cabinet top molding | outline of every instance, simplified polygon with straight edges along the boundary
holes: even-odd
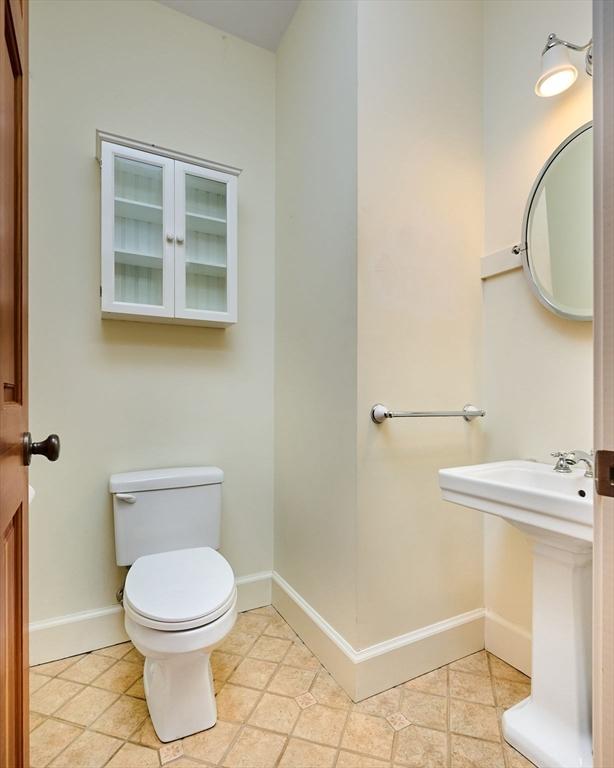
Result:
[[[212,161],[196,156],[169,149],[155,144],[151,144],[135,140],[105,131],[96,130],[96,155],[99,162],[102,163],[102,153],[101,148],[102,142],[107,142],[149,152],[154,152],[159,155],[173,159],[201,166],[213,170],[236,176],[240,175],[242,169]]]

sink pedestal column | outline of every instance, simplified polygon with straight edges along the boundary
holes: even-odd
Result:
[[[533,539],[533,592],[532,689],[529,697],[505,712],[503,716],[503,733],[506,740],[540,768],[590,768],[592,764],[591,706],[592,578],[592,545],[555,534],[536,537],[534,527],[529,533]]]

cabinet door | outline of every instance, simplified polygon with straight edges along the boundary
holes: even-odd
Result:
[[[102,188],[101,199],[102,307],[104,315],[172,317],[174,313],[174,251],[173,160],[131,148],[104,142],[102,146]]]
[[[237,320],[237,180],[235,176],[177,161],[175,165],[175,202],[176,238],[175,261],[175,317],[185,320],[214,325],[229,325]]]

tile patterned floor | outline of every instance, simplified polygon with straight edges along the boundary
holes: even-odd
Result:
[[[219,720],[213,729],[164,745],[155,736],[144,699],[141,655],[128,643],[31,668],[31,767],[55,766],[69,768],[125,768],[221,766],[228,768],[508,768],[532,768],[530,763],[501,740],[500,713],[530,693],[530,679],[483,650],[355,705],[271,606],[241,614],[233,631],[212,658]]]

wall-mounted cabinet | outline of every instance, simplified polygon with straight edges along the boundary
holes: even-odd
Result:
[[[103,316],[110,318],[226,326],[237,321],[237,169],[222,170],[175,157],[101,139],[99,152],[101,164],[101,293]]]

